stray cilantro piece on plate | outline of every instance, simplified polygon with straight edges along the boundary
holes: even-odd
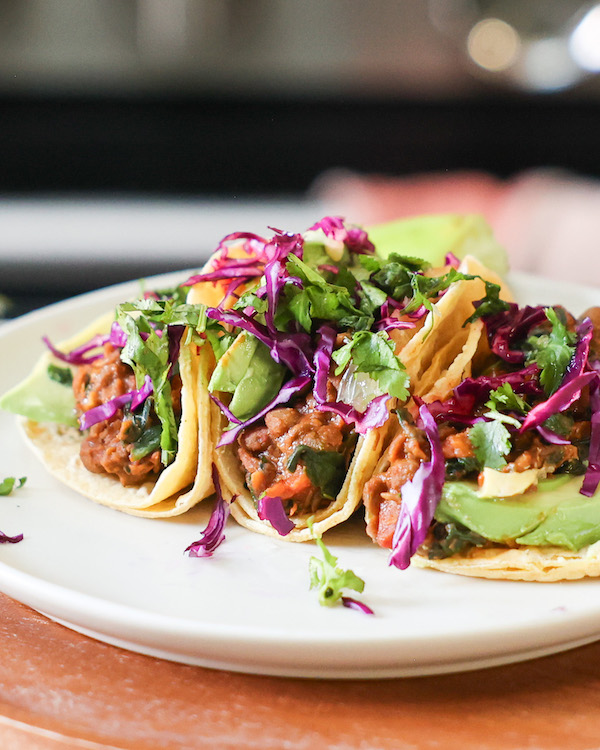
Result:
[[[364,581],[349,570],[344,570],[338,566],[338,558],[331,554],[319,535],[314,534],[312,520],[309,518],[308,525],[315,541],[321,550],[323,559],[312,556],[309,561],[310,587],[318,589],[319,595],[319,603],[324,606],[333,606],[344,598],[342,593],[342,589],[350,589],[361,593],[364,588]]]
[[[0,496],[7,496],[11,494],[14,489],[19,489],[24,485],[26,481],[26,477],[17,478],[13,477],[8,477],[0,481]]]

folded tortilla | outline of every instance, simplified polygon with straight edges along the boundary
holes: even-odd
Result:
[[[215,449],[215,462],[221,478],[223,493],[227,500],[231,501],[230,510],[232,517],[241,525],[253,531],[295,542],[311,541],[313,534],[308,527],[307,520],[312,519],[314,534],[319,535],[348,519],[360,505],[365,482],[371,475],[384,445],[389,427],[389,423],[382,427],[371,430],[364,436],[359,437],[343,484],[337,496],[314,513],[300,513],[291,517],[295,527],[286,535],[281,537],[268,520],[263,520],[259,518],[256,504],[246,484],[246,477],[234,444]],[[213,442],[217,444],[227,423],[218,409],[213,406]]]
[[[442,559],[428,559],[426,544],[411,558],[416,567],[429,568],[458,575],[491,579],[545,582],[552,582],[600,576],[600,541],[576,551],[558,547],[542,547],[526,546],[508,547],[497,545],[486,548],[472,548],[466,553],[458,554]]]
[[[472,374],[473,363],[486,353],[487,345],[483,322],[479,319],[465,325],[465,321],[472,315],[475,309],[473,303],[485,297],[485,283],[479,278],[454,282],[428,314],[422,327],[399,351],[398,356],[405,366],[411,378],[411,394],[418,397],[426,403],[446,399],[457,385]],[[471,256],[466,256],[458,269],[463,273],[479,276],[501,286],[501,297],[509,301],[513,299],[511,292],[500,277]],[[390,453],[397,431],[398,421],[391,418],[383,448],[377,459],[373,470],[365,480],[363,487],[370,478],[385,473],[391,465]],[[368,534],[374,538],[378,524],[378,518],[365,503],[365,517]]]
[[[27,391],[27,381],[3,396],[1,407],[21,414],[17,421],[26,441],[38,456],[48,471],[59,480],[79,493],[99,503],[131,514],[148,517],[165,517],[179,515],[213,492],[210,468],[212,446],[210,442],[209,401],[206,378],[212,354],[209,347],[198,347],[192,344],[182,344],[179,356],[179,366],[182,383],[181,396],[181,417],[178,433],[178,448],[174,461],[162,470],[157,477],[138,486],[124,487],[115,475],[91,473],[81,461],[80,452],[83,434],[77,426],[58,423],[54,421],[36,421],[28,417],[28,412],[39,414],[40,407],[39,396],[32,401]],[[58,349],[67,352],[88,341],[95,335],[107,333],[113,318],[111,314],[101,318],[71,339],[59,345]],[[43,377],[55,357],[48,351],[41,356],[29,379]],[[54,383],[48,379],[48,387],[58,389],[69,387]],[[63,368],[65,363],[57,362]]]

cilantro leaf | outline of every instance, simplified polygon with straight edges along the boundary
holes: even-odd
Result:
[[[526,413],[528,407],[523,397],[515,393],[511,384],[506,382],[490,393],[489,399],[486,403],[487,407],[492,410],[496,410],[500,407],[513,411],[521,413]]]
[[[565,324],[561,321],[554,308],[548,307],[545,312],[552,327],[550,334],[533,335],[528,337],[526,345],[529,350],[526,363],[530,364],[534,362],[541,368],[540,381],[547,395],[552,395],[560,386],[574,353],[577,340],[577,334],[568,330]]]
[[[162,463],[166,466],[174,459],[177,450],[178,434],[177,422],[174,413],[169,375],[173,364],[171,360],[171,342],[167,332],[169,326],[186,327],[190,330],[200,332],[207,327],[206,306],[181,303],[181,294],[171,298],[161,300],[151,296],[119,305],[116,310],[117,320],[128,339],[121,352],[121,360],[133,368],[138,389],[142,384],[146,376],[151,377],[153,389],[155,412],[162,426],[160,441]]]
[[[478,302],[475,312],[466,320],[463,326],[485,316],[492,315],[508,310],[510,307],[509,303],[499,298],[501,289],[499,285],[479,277],[485,283],[486,294],[484,298]],[[473,276],[470,278],[479,278]]]
[[[505,457],[511,450],[511,444],[510,433],[505,425],[498,418],[485,422],[478,422],[468,430],[468,435],[476,456],[481,466],[496,469],[500,469],[507,464]]]
[[[323,276],[294,255],[288,256],[287,269],[290,274],[299,277],[303,283],[302,290],[292,285],[286,285],[282,294],[288,304],[283,305],[306,331],[310,332],[317,321],[335,322],[340,328],[369,329],[374,321],[373,314],[356,307],[351,292],[346,286],[328,283]],[[277,327],[281,329],[281,318],[278,314],[275,320]],[[348,277],[344,277],[345,284]],[[357,281],[355,287],[359,286]]]
[[[18,489],[22,487],[26,482],[26,477],[22,477],[18,479],[14,477],[7,477],[0,482],[0,496],[7,496],[11,494],[14,489]]]
[[[364,581],[349,570],[344,570],[338,566],[338,558],[331,553],[323,542],[320,535],[315,535],[311,518],[307,523],[315,541],[323,554],[323,559],[312,556],[309,561],[310,589],[318,588],[319,603],[324,606],[333,606],[343,598],[342,589],[350,589],[361,593],[364,589]]]
[[[406,313],[418,310],[421,306],[425,306],[428,310],[433,310],[433,304],[431,300],[437,297],[440,292],[446,290],[450,285],[456,281],[475,278],[474,277],[463,274],[453,268],[447,273],[438,277],[430,277],[415,273],[411,279],[411,287],[413,292],[412,299],[405,309]]]
[[[333,353],[332,357],[338,366],[334,374],[339,375],[351,361],[357,371],[366,373],[377,381],[383,392],[402,400],[408,399],[408,391],[409,377],[404,366],[395,354],[393,343],[385,332],[357,331],[349,341]]]

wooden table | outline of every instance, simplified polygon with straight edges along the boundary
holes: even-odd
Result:
[[[89,639],[51,621],[7,597],[0,594],[0,749],[5,750],[57,750],[61,748],[152,750],[163,748],[307,749],[366,750],[406,749],[481,750],[539,749],[548,750],[587,750],[600,746],[600,643],[525,663],[455,675],[375,681],[286,679],[222,672],[176,664],[136,654]]]

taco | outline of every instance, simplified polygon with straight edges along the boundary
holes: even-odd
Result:
[[[115,314],[108,314],[72,339],[57,346],[46,340],[47,349],[28,378],[0,398],[0,407],[21,415],[19,422],[25,438],[51,474],[80,493],[104,505],[136,515],[155,517],[179,515],[212,492],[210,473],[210,446],[209,403],[206,377],[212,355],[210,347],[199,346],[194,334],[201,325],[203,307],[185,303],[185,289],[176,289],[166,293],[150,293],[143,298],[119,305]]]
[[[220,246],[219,271],[191,278],[190,284],[230,280],[221,302],[206,312],[213,324],[206,332],[214,346],[216,365],[208,386],[213,400],[215,459],[226,497],[232,499],[231,515],[246,528],[295,541],[305,541],[348,518],[360,506],[364,482],[370,477],[385,445],[394,408],[410,399],[412,371],[416,382],[430,374],[431,365],[458,383],[461,376],[446,372],[464,347],[481,338],[481,324],[474,319],[451,346],[446,346],[445,309],[454,310],[456,289],[471,284],[473,300],[482,302],[500,291],[496,284],[457,269],[454,257],[437,270],[419,258],[392,254],[380,258],[364,229],[348,225],[336,217],[327,217],[302,234],[276,233],[269,239],[247,234],[232,235]],[[431,350],[431,361],[420,369],[416,363],[424,349]],[[226,247],[237,249],[228,262]],[[420,346],[411,348],[412,341],[418,337]]]
[[[597,342],[592,320],[600,310],[587,311],[577,320],[561,307],[522,307],[507,302],[504,309],[489,310],[480,316],[486,331],[469,371],[450,393],[434,399],[415,396],[414,403],[398,414],[395,432],[364,491],[368,533],[380,546],[391,549],[390,563],[404,569],[410,564],[464,575],[511,580],[550,581],[600,575],[600,498],[595,491],[600,480],[600,383]]]

